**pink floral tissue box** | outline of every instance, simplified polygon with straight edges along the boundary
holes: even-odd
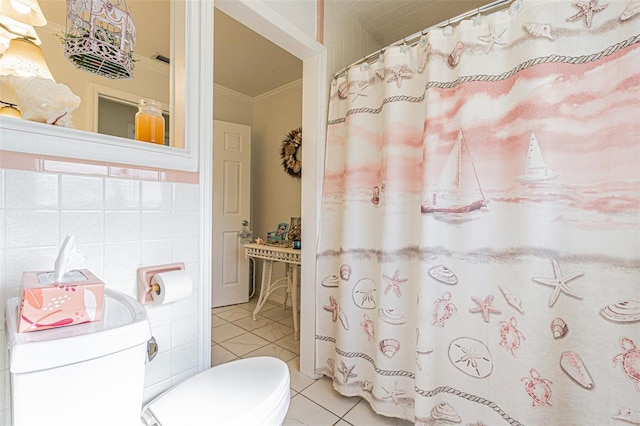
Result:
[[[63,282],[54,282],[54,272],[24,272],[22,279],[18,332],[28,332],[84,323],[101,320],[103,304],[104,283],[86,269],[69,271],[63,278]]]

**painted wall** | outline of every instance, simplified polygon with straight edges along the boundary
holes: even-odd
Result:
[[[80,250],[89,258],[85,266],[105,282],[107,287],[119,290],[136,297],[136,271],[138,267],[183,261],[196,287],[190,298],[168,305],[147,307],[153,333],[161,350],[154,361],[147,365],[144,396],[147,400],[196,372],[198,368],[199,343],[197,290],[199,286],[199,185],[193,184],[62,173],[30,171],[7,168],[0,170],[0,317],[4,318],[5,300],[18,296],[22,271],[52,270],[60,245],[68,232],[77,235]],[[5,323],[0,321],[0,423],[10,425],[10,399],[8,355],[5,345]]]
[[[291,177],[282,168],[280,155],[281,143],[289,131],[301,127],[302,119],[302,81],[300,80],[279,88],[254,99],[252,138],[252,225],[255,236],[266,237],[266,232],[275,230],[278,223],[290,223],[290,218],[301,215],[301,179]],[[284,276],[284,265],[275,263],[273,270],[273,280]],[[257,267],[256,284],[260,283],[261,271]]]

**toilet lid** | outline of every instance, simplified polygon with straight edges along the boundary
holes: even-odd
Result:
[[[190,378],[164,393],[145,406],[145,410],[150,414],[163,426],[209,424],[260,424],[260,420],[277,410],[283,399],[282,395],[289,392],[290,381],[288,367],[282,360],[271,357],[256,357],[231,362],[208,369]]]

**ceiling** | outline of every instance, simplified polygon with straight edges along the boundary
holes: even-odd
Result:
[[[362,0],[324,0],[338,3],[345,12],[350,15],[379,43],[381,48],[409,36],[462,14],[476,9],[492,2],[492,0]]]
[[[302,78],[302,64],[300,60],[215,8],[214,41],[214,83],[251,97],[255,97]],[[378,42],[380,48],[461,14],[490,3],[490,0],[325,0],[325,4],[332,3],[337,15],[349,14]],[[152,58],[158,54],[169,57],[169,32],[163,29],[169,28],[169,10],[170,0],[128,0],[126,3],[134,20],[138,33],[135,51],[137,55]],[[65,27],[66,7],[65,0],[40,0],[40,5],[49,22],[61,28]],[[115,5],[124,0],[112,0]]]

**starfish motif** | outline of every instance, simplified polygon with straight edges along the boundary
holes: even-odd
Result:
[[[364,91],[368,86],[368,84],[366,83],[362,85],[356,83],[354,88],[355,90],[349,92],[349,94],[353,95],[352,100],[353,103],[359,96],[367,97],[368,96]]]
[[[484,322],[489,322],[489,314],[492,313],[496,314],[500,314],[501,312],[500,310],[491,306],[494,298],[492,295],[488,295],[484,300],[484,301],[476,297],[472,297],[472,300],[478,305],[468,310],[473,313],[478,313],[479,311],[482,315]]]
[[[594,14],[603,10],[609,5],[609,4],[597,6],[598,0],[590,0],[586,2],[577,2],[573,4],[581,10],[578,13],[566,19],[566,21],[573,21],[578,19],[584,17],[587,28],[591,26],[592,19]]]
[[[582,297],[577,294],[568,287],[567,282],[583,275],[583,273],[576,273],[565,276],[562,275],[558,262],[554,259],[552,260],[555,278],[543,278],[535,277],[531,279],[536,282],[545,285],[555,287],[549,302],[549,307],[553,307],[561,292],[563,292],[578,299],[582,299]]]
[[[399,279],[399,270],[396,270],[394,276],[390,277],[383,275],[383,277],[387,283],[387,286],[384,293],[387,294],[391,289],[399,297],[401,297],[401,292],[400,285],[408,281],[408,279]]]
[[[347,367],[343,360],[342,362],[341,360],[341,365],[338,369],[339,372],[342,373],[343,377],[343,381],[345,384],[348,382],[349,378],[354,378],[358,376],[353,372],[353,371],[355,367],[355,363],[352,367]]]
[[[395,80],[397,83],[399,89],[401,86],[403,79],[409,79],[413,77],[413,73],[406,64],[401,67],[388,68],[386,69],[387,73],[393,74],[387,79],[388,84],[389,83]]]
[[[502,35],[503,35],[507,28],[506,26],[499,34],[496,34],[496,28],[492,25],[488,26],[489,31],[489,35],[483,36],[478,36],[478,40],[489,43],[485,51],[485,54],[489,53],[495,44],[506,45],[507,43],[501,39]]]
[[[394,382],[394,386],[392,390],[390,391],[385,388],[382,385],[381,387],[386,393],[387,391],[387,395],[382,397],[382,399],[392,399],[395,404],[398,405],[398,397],[406,394],[406,392],[401,390],[397,389],[397,382]]]
[[[335,323],[338,317],[338,306],[336,301],[334,297],[330,295],[330,305],[326,305],[322,308],[327,311],[332,312],[332,321]]]
[[[366,391],[371,392],[373,389],[373,383],[367,380],[365,380],[362,385],[363,390]]]

